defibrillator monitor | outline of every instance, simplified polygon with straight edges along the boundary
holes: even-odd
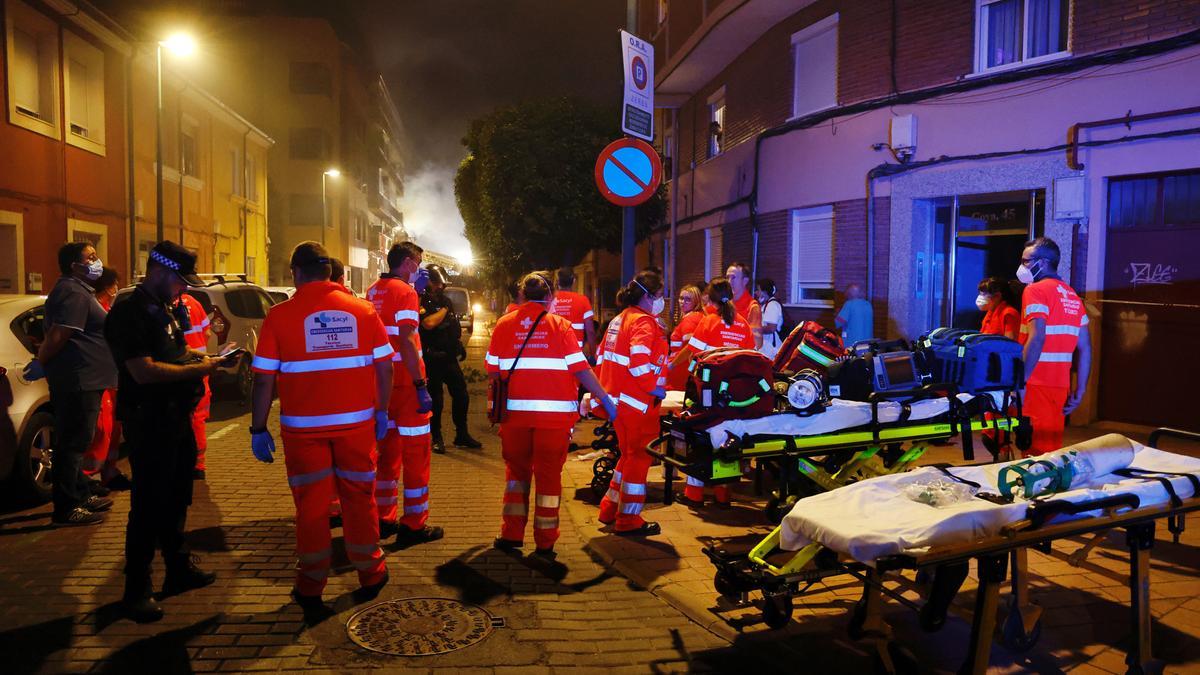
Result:
[[[911,352],[892,352],[877,355],[873,357],[875,384],[875,391],[880,392],[914,389],[921,386],[921,378]]]

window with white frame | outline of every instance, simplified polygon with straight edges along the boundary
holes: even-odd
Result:
[[[237,196],[244,196],[244,189],[242,171],[242,159],[240,150],[236,148],[230,148],[230,164],[231,168],[230,172],[231,180],[231,194]]]
[[[837,106],[837,81],[838,15],[834,14],[792,35],[793,67],[793,118]]]
[[[720,155],[725,147],[725,133],[726,111],[725,86],[721,88],[708,98],[709,116],[708,141],[707,146],[709,159]]]
[[[256,169],[256,158],[248,153],[245,159],[245,176],[247,195],[248,199],[253,202],[258,202],[258,191]]]
[[[723,230],[719,227],[705,229],[705,267],[706,281],[719,276],[723,277],[725,272],[722,258]]]
[[[196,127],[185,124],[181,132],[180,143],[180,168],[182,175],[193,177],[198,177],[197,153],[198,149],[196,139],[197,133]]]
[[[6,19],[5,23],[7,52],[6,56],[9,121],[13,124],[46,135],[58,138],[59,82],[59,29],[53,20],[18,0],[9,0],[5,5]]]
[[[1070,14],[1070,0],[976,0],[976,72],[1008,68],[1059,58],[1068,54]]]
[[[104,154],[105,138],[105,68],[103,51],[70,32],[64,32],[63,42],[65,91],[65,105],[68,131],[67,140],[71,144],[99,154]]]
[[[834,215],[832,205],[812,208],[793,210],[791,214],[791,255],[790,304],[811,307],[832,307],[834,298],[833,271]]]

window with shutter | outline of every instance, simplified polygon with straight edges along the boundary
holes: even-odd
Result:
[[[829,307],[833,305],[833,265],[834,225],[833,210],[831,206],[792,210],[791,217],[791,283],[790,304],[814,307]]]
[[[705,259],[706,281],[719,276],[724,276],[724,269],[722,257],[723,230],[718,227],[705,230]]]
[[[61,137],[59,128],[60,72],[59,28],[53,20],[20,0],[7,0],[4,5],[6,40],[5,67],[9,123],[57,139]]]
[[[792,35],[794,72],[793,89],[793,118],[837,106],[837,75],[838,15],[834,14]]]

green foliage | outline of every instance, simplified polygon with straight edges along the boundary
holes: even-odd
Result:
[[[492,281],[501,282],[529,270],[575,263],[592,248],[620,249],[621,210],[602,198],[594,182],[594,164],[599,153],[608,143],[620,137],[616,110],[569,97],[533,100],[498,109],[473,122],[464,142],[469,152],[459,167],[455,181],[456,202],[466,225],[466,235]],[[661,192],[638,209],[639,239],[663,218],[665,210]]]

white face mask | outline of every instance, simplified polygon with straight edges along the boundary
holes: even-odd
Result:
[[[660,315],[664,311],[666,303],[665,302],[665,298],[661,297],[653,299],[651,310],[651,315]]]
[[[1034,275],[1030,268],[1024,264],[1021,264],[1018,268],[1016,274],[1017,279],[1022,283],[1027,285],[1035,282],[1035,278]]]
[[[990,301],[989,297],[982,293],[977,296],[975,303],[977,307],[980,311],[986,311],[988,305]]]
[[[92,261],[86,265],[87,269],[85,274],[86,278],[92,281],[98,280],[103,272],[103,264],[101,260],[97,259],[97,260]]]

